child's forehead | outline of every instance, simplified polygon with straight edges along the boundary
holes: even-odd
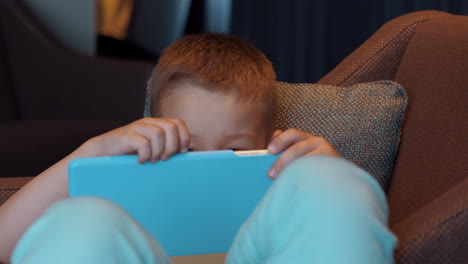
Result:
[[[240,107],[245,107],[245,105],[254,104],[256,105],[261,104],[261,98],[256,98],[253,96],[249,96],[241,93],[238,89],[234,88],[216,87],[200,84],[196,84],[189,82],[181,82],[168,89],[167,94],[162,98],[162,102],[169,97],[174,97],[175,100],[179,99],[194,98],[200,100],[208,98],[211,100],[220,100],[234,102]]]
[[[216,122],[231,120],[233,122],[221,122],[225,127],[229,127],[233,130],[242,130],[244,121],[248,119],[252,122],[261,124],[263,126],[270,126],[268,121],[269,115],[267,104],[263,97],[245,96],[241,96],[236,89],[218,89],[218,87],[205,86],[188,81],[182,82],[173,83],[168,92],[164,96],[160,97],[159,102],[152,101],[155,106],[153,114],[157,117],[163,117],[180,118],[188,116],[196,120],[204,116],[209,116],[209,121]]]
[[[183,111],[216,116],[216,112],[223,112],[227,115],[253,115],[257,116],[261,111],[263,113],[262,104],[257,101],[251,100],[246,100],[234,92],[223,92],[210,90],[199,86],[188,85],[184,87],[179,87],[169,94],[161,101],[160,107],[161,112],[166,112],[166,110],[170,110],[174,112],[179,112]],[[223,115],[217,116],[222,117]]]

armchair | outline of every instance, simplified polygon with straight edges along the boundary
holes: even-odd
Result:
[[[379,80],[392,80],[402,85],[407,91],[409,102],[404,125],[402,131],[399,153],[394,167],[392,181],[387,195],[390,209],[390,226],[400,240],[395,255],[396,263],[466,263],[468,259],[468,209],[467,140],[468,130],[467,123],[468,51],[468,17],[455,15],[437,11],[420,11],[401,16],[385,24],[368,40],[346,58],[318,83],[346,86],[358,83]]]
[[[381,80],[392,80],[401,84],[408,91],[409,103],[406,117],[402,132],[399,153],[393,169],[393,177],[388,193],[390,212],[390,226],[400,240],[395,255],[396,263],[466,263],[468,259],[468,205],[467,145],[466,137],[468,133],[466,104],[467,100],[468,73],[468,17],[455,15],[436,11],[421,11],[399,17],[382,26],[377,32],[328,74],[318,83],[339,86],[348,86],[359,83]],[[0,204],[27,180],[2,178],[0,182]],[[135,85],[143,83],[139,81]]]

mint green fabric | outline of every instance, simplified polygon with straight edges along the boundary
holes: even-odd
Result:
[[[388,209],[385,194],[376,180],[362,169],[347,161],[325,156],[307,156],[295,161],[289,165],[271,187],[250,217],[242,226],[229,252],[226,264],[281,264],[285,263],[304,264],[312,263],[317,264],[389,264],[394,263],[393,254],[397,240],[388,227]]]
[[[375,179],[363,170],[346,160],[323,156],[308,156],[293,162],[280,174],[253,213],[240,229],[232,245],[226,263],[231,264],[270,264],[283,263],[306,264],[334,264],[343,263],[356,264],[393,263],[393,254],[396,244],[396,239],[387,226],[388,220],[388,210],[385,194]],[[99,198],[82,197],[64,200],[54,205],[30,227],[17,245],[12,258],[12,264],[97,263],[139,263],[170,264],[171,261],[158,243],[116,204]],[[185,221],[191,221],[190,214]]]
[[[160,245],[129,215],[121,208],[112,202],[95,197],[81,197],[67,199],[59,202],[50,207],[26,232],[16,246],[11,259],[11,264],[50,264],[61,263],[76,264],[81,263],[92,264],[111,263],[115,264],[144,263],[170,264],[172,263]]]

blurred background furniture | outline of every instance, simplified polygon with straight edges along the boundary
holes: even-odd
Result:
[[[462,0],[304,0],[281,1],[261,0],[87,0],[80,1],[65,0],[17,0],[26,3],[56,38],[68,47],[78,51],[95,44],[98,52],[93,54],[125,58],[154,60],[168,44],[186,33],[218,32],[233,33],[244,38],[253,43],[265,53],[273,62],[279,80],[287,82],[300,82],[315,83],[374,33],[384,23],[403,14],[424,10],[438,10],[454,14],[468,15],[468,1]],[[89,42],[93,38],[97,32],[97,43]],[[63,16],[71,9],[75,12],[69,16]],[[84,37],[85,45],[76,40]],[[92,28],[95,23],[98,29]]]
[[[80,55],[62,46],[36,21],[34,16],[18,1],[0,1],[0,154],[2,169],[2,177],[11,176],[29,176],[36,175],[91,137],[142,117],[146,81],[153,67],[152,63],[119,60]]]
[[[395,257],[398,263],[466,263],[468,259],[468,203],[467,152],[467,133],[468,41],[468,18],[437,11],[426,11],[407,14],[388,22],[323,78],[318,83],[342,86],[377,80],[393,80],[405,86],[409,97],[409,105],[401,139],[400,149],[388,195],[390,210],[390,225],[400,241]],[[143,110],[144,85],[152,64],[106,59],[76,55],[57,44],[16,1],[0,1],[0,130],[2,134],[0,140],[3,177],[35,175],[90,137],[140,117]],[[31,178],[0,178],[0,204]]]
[[[21,0],[28,9],[58,42],[70,49],[81,54],[92,56],[96,54],[96,13],[95,11],[96,7],[95,0],[83,0],[79,1],[67,0]]]

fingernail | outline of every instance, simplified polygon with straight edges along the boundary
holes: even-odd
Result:
[[[267,147],[268,151],[271,153],[273,153],[274,147],[272,147],[271,145]]]
[[[183,148],[181,151],[181,153],[188,152],[188,148]]]
[[[269,178],[274,179],[276,178],[277,174],[277,170],[274,168],[270,168],[268,172],[268,174]]]
[[[283,150],[279,149],[278,148],[276,145],[272,145],[268,147],[268,149],[270,153],[270,154],[275,155],[281,152]]]

